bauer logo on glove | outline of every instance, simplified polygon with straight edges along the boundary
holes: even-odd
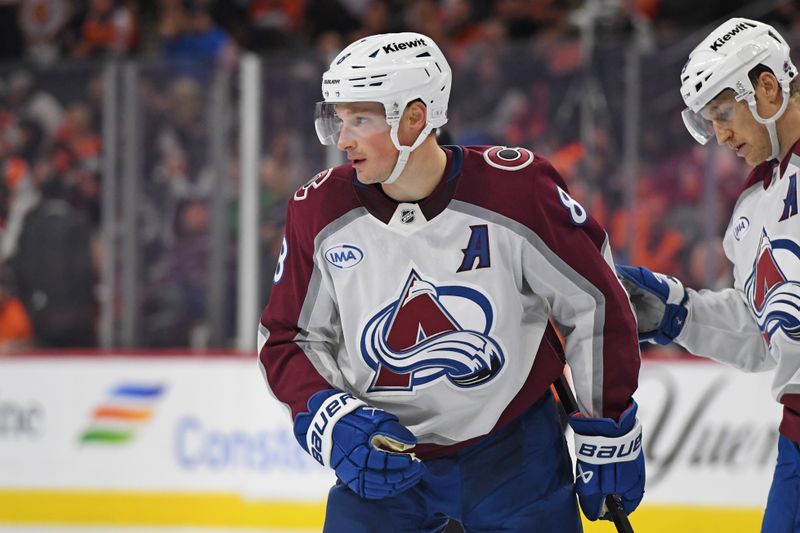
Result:
[[[331,450],[330,440],[323,438],[327,430],[338,422],[343,416],[361,406],[367,405],[347,392],[329,397],[325,404],[315,413],[306,436],[308,453],[323,466],[329,466]]]
[[[606,464],[621,461],[630,461],[636,459],[641,452],[642,436],[641,425],[637,418],[633,431],[620,437],[614,438],[590,436],[575,434],[576,454],[581,461],[592,464]]]
[[[425,472],[424,464],[408,451],[416,445],[416,437],[406,428],[400,424],[396,416],[381,409],[370,406],[361,400],[348,393],[336,390],[324,390],[312,395],[308,402],[308,411],[298,414],[295,420],[294,429],[297,440],[318,463],[334,469],[339,480],[361,497],[371,499],[380,499],[396,495],[417,484]]]
[[[570,415],[570,423],[575,434],[576,466],[576,489],[581,507],[589,520],[610,519],[610,514],[605,502],[609,494],[620,497],[620,504],[627,515],[634,511],[643,497],[645,480],[644,454],[642,454],[642,428],[637,416],[638,405],[632,399],[629,407],[620,415],[619,420],[608,418],[589,418],[576,414]]]

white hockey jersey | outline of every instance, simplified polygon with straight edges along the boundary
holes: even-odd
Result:
[[[772,391],[775,398],[784,405],[784,413],[780,428],[781,433],[796,442],[800,442],[800,217],[798,213],[798,176],[800,169],[800,143],[796,143],[780,164],[766,162],[754,168],[735,207],[724,238],[725,253],[734,266],[734,288],[720,291],[689,291],[689,312],[685,326],[676,341],[692,353],[703,355],[746,371],[762,371],[776,368]]]
[[[259,337],[260,363],[271,392],[296,414],[307,409],[306,400],[318,390],[334,388],[350,392],[370,404],[393,413],[421,442],[414,451],[423,458],[445,455],[505,425],[538,400],[563,370],[564,352],[570,365],[580,406],[586,415],[617,417],[626,408],[637,385],[640,357],[633,314],[624,291],[615,276],[606,233],[568,194],[563,180],[546,160],[523,148],[454,146],[445,148],[448,160],[443,179],[431,196],[417,203],[396,203],[378,187],[360,184],[350,164],[323,171],[297,192],[288,207],[286,232],[269,303],[262,316]],[[563,351],[549,320],[557,326],[565,342]]]

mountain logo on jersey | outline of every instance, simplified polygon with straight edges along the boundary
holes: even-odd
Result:
[[[494,314],[490,300],[478,290],[461,285],[437,285],[424,279],[412,268],[399,296],[375,314],[365,325],[361,338],[362,357],[375,372],[369,391],[410,391],[417,387],[442,379],[459,388],[475,387],[491,380],[503,369],[505,358],[501,347],[491,336]]]
[[[797,312],[800,307],[800,283],[788,279],[784,272],[790,264],[795,271],[800,265],[800,247],[795,241],[788,239],[770,239],[764,229],[752,270],[745,284],[745,292],[752,311],[768,345],[776,332],[782,330],[789,339],[800,341],[800,317]]]

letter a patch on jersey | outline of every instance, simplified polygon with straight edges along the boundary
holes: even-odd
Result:
[[[463,260],[457,272],[490,267],[491,265],[489,245],[489,234],[487,225],[470,225],[471,233],[467,247],[468,248],[462,249],[463,256]]]
[[[494,313],[488,298],[476,289],[459,285],[438,286],[424,279],[412,268],[397,299],[376,313],[365,326],[361,336],[362,357],[375,372],[369,391],[412,391],[415,386],[446,378],[452,385],[460,388],[477,386],[494,378],[504,366],[505,357],[499,344],[491,335]],[[458,318],[449,311],[448,306],[459,309],[461,314]]]
[[[789,184],[786,197],[783,201],[784,207],[782,215],[779,220],[783,221],[797,214],[798,213],[797,194],[797,187],[796,183],[797,179],[797,174],[793,174],[789,179]]]

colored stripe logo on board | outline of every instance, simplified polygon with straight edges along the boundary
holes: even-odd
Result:
[[[163,385],[125,383],[115,387],[111,390],[107,399],[93,410],[91,421],[88,428],[81,434],[80,439],[81,443],[123,444],[132,440],[138,430],[151,420],[155,406],[162,396],[165,390]]]

